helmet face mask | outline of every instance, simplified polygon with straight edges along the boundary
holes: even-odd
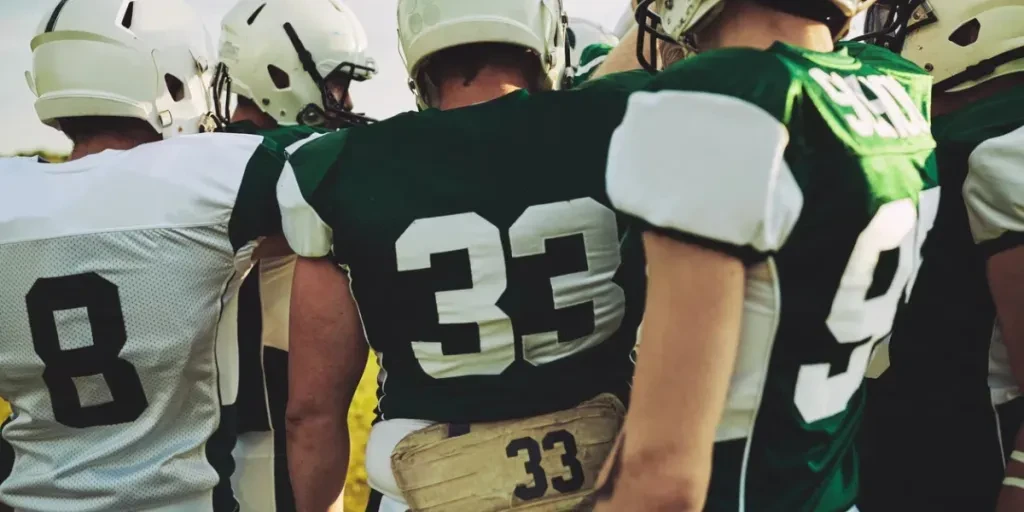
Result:
[[[907,36],[915,31],[937,21],[936,13],[928,0],[879,0],[868,11],[865,26],[865,34],[855,39],[857,41],[865,41],[888,49],[896,53],[901,53],[906,42]]]
[[[658,40],[668,44],[681,44],[692,47],[692,41],[681,42],[663,32],[661,17],[654,11],[653,6],[658,0],[641,0],[638,4],[635,14],[635,18],[638,25],[637,44],[637,59],[644,69],[653,74],[658,72],[657,59],[648,59],[647,55],[656,56],[658,52]]]
[[[282,126],[297,125],[322,126],[331,128],[372,123],[373,119],[351,111],[351,103],[347,101],[350,83],[371,79],[376,73],[375,61],[367,55],[365,32],[355,15],[338,0],[242,0],[224,18],[221,45],[221,73],[230,76],[214,83],[227,84],[239,95],[248,99]],[[229,102],[230,94],[218,94],[218,112],[230,114]]]
[[[319,87],[321,104],[309,103],[297,114],[296,123],[312,126],[335,125],[366,125],[376,121],[364,115],[351,112],[345,101],[349,94],[349,87],[352,81],[363,81],[370,78],[377,72],[372,59],[368,59],[367,66],[346,61],[339,64],[325,77],[320,74],[313,60],[312,54],[308,51],[290,23],[286,23],[283,27],[305,71]],[[339,98],[333,93],[330,78],[339,76],[348,77],[343,82],[343,88]]]

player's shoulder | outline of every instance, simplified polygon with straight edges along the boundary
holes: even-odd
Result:
[[[605,75],[597,78],[586,80],[575,87],[573,91],[589,91],[599,93],[629,93],[640,90],[647,86],[651,81],[653,75],[644,70],[630,70]]]
[[[797,80],[782,54],[777,52],[745,48],[725,48],[706,52],[679,61],[657,75],[646,88],[647,92],[680,91],[731,97],[759,107],[781,121],[786,120],[794,96],[798,91],[793,85]]]

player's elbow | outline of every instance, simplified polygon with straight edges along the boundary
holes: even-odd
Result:
[[[304,437],[315,435],[319,437],[327,433],[344,428],[347,415],[347,411],[340,407],[336,407],[325,401],[301,397],[290,396],[286,411],[286,431],[289,439],[295,438],[300,440]]]
[[[704,509],[710,480],[711,464],[709,457],[694,457],[673,449],[654,449],[639,451],[623,458],[622,475],[633,478],[636,485],[644,486],[645,509],[679,512],[699,512]]]

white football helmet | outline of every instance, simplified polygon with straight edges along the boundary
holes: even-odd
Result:
[[[652,36],[673,43],[680,43],[695,49],[691,36],[712,22],[721,12],[728,0],[643,0],[639,3],[636,15],[640,28],[640,37]],[[850,23],[855,16],[868,9],[875,0],[756,0],[773,8],[818,19],[828,24],[833,33],[835,40],[841,39],[849,30]],[[646,68],[653,70],[649,63],[645,63]]]
[[[200,18],[185,0],[60,0],[46,12],[31,42],[33,69],[25,74],[30,88],[37,98],[35,108],[40,121],[59,129],[57,120],[61,118],[92,116],[124,117],[144,120],[165,138],[199,132],[210,127],[212,107],[208,87],[213,51],[211,40]]]
[[[567,62],[566,28],[568,19],[564,12],[561,0],[398,0],[398,31],[400,48],[410,79],[410,85],[421,106],[430,105],[431,86],[424,81],[420,72],[431,55],[448,48],[475,43],[503,43],[521,46],[533,52],[539,60],[544,77],[542,86],[553,90],[564,85]]]
[[[329,90],[327,79],[340,73],[346,76],[345,95],[351,80],[362,81],[373,77],[376,72],[375,61],[367,55],[367,38],[364,28],[352,11],[339,0],[241,0],[223,19],[220,52],[221,67],[218,74],[226,72],[230,79],[231,91],[251,100],[281,125],[319,125],[329,116],[343,117],[351,123],[363,124],[369,119],[347,111],[343,100],[338,102]],[[223,101],[229,96],[223,91],[218,91],[218,101]],[[224,78],[219,76],[215,83],[220,84]],[[231,112],[218,112],[223,117]]]
[[[1024,0],[880,0],[869,13],[863,38],[889,48],[929,71],[935,78],[937,90],[948,92],[962,91],[999,77],[1024,71]]]
[[[606,30],[599,24],[585,19],[573,17],[569,17],[568,25],[567,40],[570,48],[571,64],[574,68],[579,68],[583,51],[587,47],[596,44],[605,44],[613,47],[619,44],[619,38],[610,32]]]

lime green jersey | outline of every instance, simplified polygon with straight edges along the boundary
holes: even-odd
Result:
[[[737,48],[710,51],[672,65],[631,98],[624,121],[612,141],[609,159],[609,193],[616,207],[645,221],[648,228],[678,239],[733,254],[748,264],[743,332],[723,418],[718,426],[707,511],[810,512],[845,512],[856,504],[858,480],[854,440],[863,403],[862,381],[874,344],[889,334],[898,305],[912,286],[921,246],[934,218],[938,195],[929,118],[931,78],[922,71],[889,51],[860,44],[844,44],[831,53],[812,52],[779,43],[764,51]]]
[[[643,309],[644,271],[641,242],[609,205],[604,180],[606,146],[623,112],[629,93],[647,82],[647,76],[629,75],[591,82],[584,89],[530,94],[522,90],[483,104],[448,111],[430,110],[400,115],[371,126],[353,128],[322,136],[294,151],[279,192],[288,238],[298,254],[320,257],[331,250],[336,261],[348,269],[368,338],[381,363],[379,414],[383,419],[410,418],[444,422],[492,421],[525,417],[567,408],[605,391],[626,398],[633,368],[629,356]]]

